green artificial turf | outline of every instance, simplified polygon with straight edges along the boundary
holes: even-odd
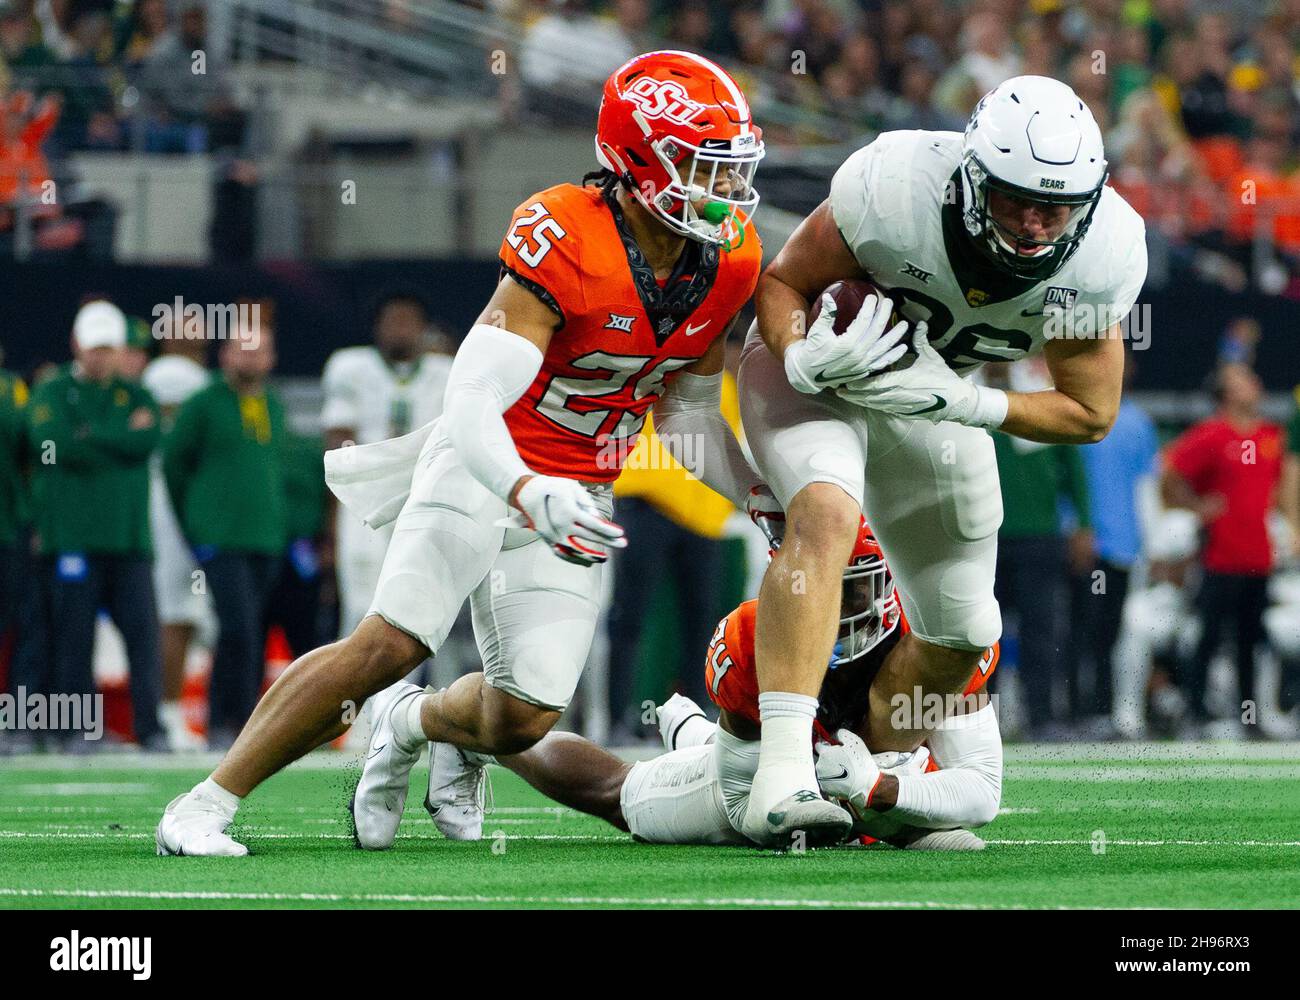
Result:
[[[640,846],[600,821],[555,807],[508,772],[493,768],[495,806],[479,843],[451,843],[440,838],[420,806],[425,772],[418,768],[397,845],[387,853],[366,853],[353,848],[345,808],[356,771],[323,754],[273,779],[245,803],[231,832],[253,851],[243,859],[159,858],[154,854],[153,827],[166,802],[207,774],[208,765],[180,768],[174,759],[128,761],[112,755],[69,760],[35,757],[0,760],[0,907],[418,907],[441,906],[745,907],[1300,907],[1300,750],[1295,746],[1224,746],[1009,748],[1001,815],[979,833],[990,843],[985,852],[957,855],[853,847],[783,855],[746,848]]]

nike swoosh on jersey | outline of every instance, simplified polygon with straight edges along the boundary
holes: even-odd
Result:
[[[684,334],[688,337],[692,336],[707,327],[711,321],[705,321],[705,322],[696,327],[689,324],[685,327]]]

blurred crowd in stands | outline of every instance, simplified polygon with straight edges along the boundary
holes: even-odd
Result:
[[[112,206],[101,200],[78,197],[65,160],[68,155],[84,151],[136,151],[150,154],[241,153],[247,117],[234,103],[228,65],[207,46],[207,6],[197,0],[0,0],[0,257],[13,254],[15,238],[30,241],[22,256],[38,252],[65,252],[79,248],[101,258],[111,253]],[[17,213],[27,213],[31,232],[18,236]],[[226,172],[238,176],[241,167],[232,165]]]
[[[1032,72],[1066,79],[1086,100],[1105,133],[1113,183],[1168,241],[1173,258],[1232,291],[1253,279],[1267,293],[1300,296],[1300,0],[721,0],[704,4],[662,0],[478,0],[472,3],[518,31],[517,72],[483,76],[499,86],[504,111],[589,126],[593,116],[593,87],[632,53],[668,45],[713,54],[734,71],[749,93],[770,143],[792,148],[833,141],[854,145],[887,128],[961,129],[979,97],[1008,76]],[[13,206],[25,196],[51,247],[63,246],[79,235],[52,225],[61,207],[43,188],[60,156],[79,150],[136,150],[150,153],[241,152],[249,115],[236,103],[227,44],[211,47],[204,0],[0,0],[0,234],[12,227]],[[396,1],[361,5],[356,14],[400,34],[412,15],[406,4]],[[1250,255],[1250,247],[1261,235],[1277,248],[1264,261]]]
[[[1300,2],[1294,0],[978,0],[960,3],[933,0],[736,0],[705,4],[626,0],[529,1],[513,9],[525,27],[520,70],[538,113],[555,114],[566,106],[542,95],[574,88],[571,121],[581,121],[585,90],[636,51],[665,45],[715,54],[737,74],[771,143],[808,143],[816,135],[799,116],[763,117],[772,97],[830,123],[830,132],[844,142],[863,143],[880,130],[908,128],[961,130],[980,96],[1017,73],[1053,76],[1070,83],[1087,103],[1103,130],[1113,184],[1170,242],[1175,255],[1225,287],[1240,291],[1254,269],[1265,291],[1300,296]],[[1261,231],[1269,232],[1283,260],[1281,267],[1251,268],[1246,249]]]

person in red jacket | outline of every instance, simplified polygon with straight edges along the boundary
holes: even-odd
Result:
[[[1226,622],[1235,630],[1236,662],[1243,721],[1250,736],[1262,732],[1255,725],[1255,647],[1263,638],[1262,616],[1267,603],[1267,585],[1274,563],[1267,522],[1276,504],[1283,456],[1282,428],[1261,416],[1262,386],[1258,375],[1244,362],[1223,363],[1215,375],[1214,391],[1218,407],[1216,414],[1192,426],[1170,445],[1165,455],[1161,489],[1165,505],[1195,511],[1206,529],[1202,557],[1204,576],[1197,602],[1203,633],[1184,675],[1194,722],[1209,720],[1205,699],[1207,665],[1220,643]]]

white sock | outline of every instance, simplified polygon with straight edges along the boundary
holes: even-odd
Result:
[[[812,751],[812,727],[818,705],[817,698],[786,692],[762,692],[759,696],[761,731],[759,770],[771,773],[772,769],[784,773],[791,785],[790,793],[802,789],[816,790],[817,786]]]
[[[429,742],[421,722],[421,710],[427,694],[423,691],[409,697],[392,713],[391,718],[394,734],[399,744],[406,749],[410,750]]]
[[[193,792],[216,803],[227,820],[233,818],[241,801],[241,797],[225,789],[210,776],[193,788]]]

